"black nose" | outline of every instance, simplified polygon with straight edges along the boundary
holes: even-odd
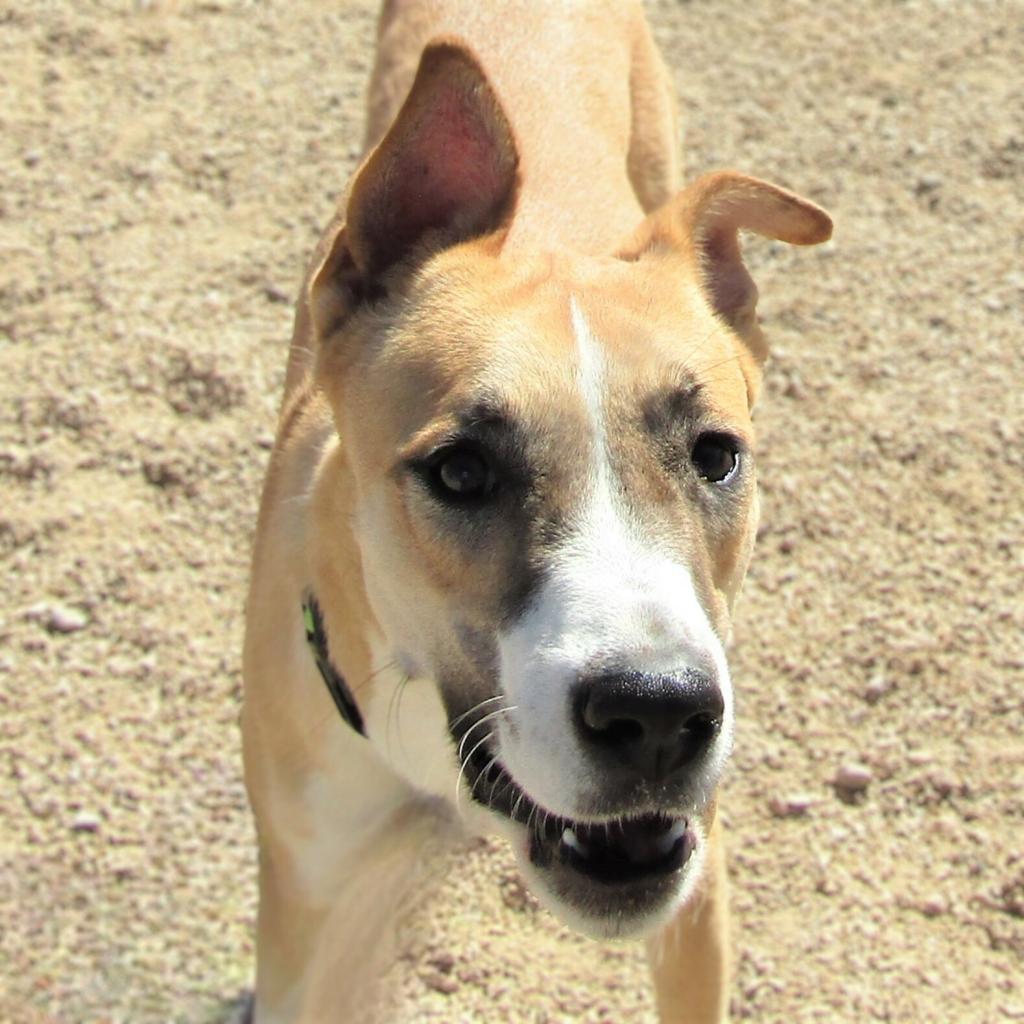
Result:
[[[585,681],[576,699],[576,719],[578,731],[585,746],[592,751],[614,758],[640,773],[648,781],[661,782],[680,769],[692,764],[705,754],[720,730],[724,708],[721,690],[708,674],[696,670],[686,670],[680,674],[660,675],[633,673],[600,676]]]

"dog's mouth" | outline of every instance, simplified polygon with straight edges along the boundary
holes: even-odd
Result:
[[[473,799],[492,810],[526,827],[527,856],[534,867],[572,876],[579,882],[596,884],[610,889],[642,887],[665,880],[685,866],[695,848],[696,840],[687,818],[659,812],[618,815],[608,820],[585,821],[552,815],[531,799],[499,761],[485,750],[477,749],[467,758],[466,769],[471,781],[469,788]]]
[[[583,823],[560,818],[546,820],[542,828],[533,830],[529,837],[529,857],[534,866],[544,868],[559,864],[601,885],[624,886],[650,881],[673,873],[683,867],[694,850],[694,837],[685,819],[656,814],[645,814],[607,822]]]

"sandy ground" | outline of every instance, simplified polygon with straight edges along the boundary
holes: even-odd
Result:
[[[817,252],[750,246],[775,357],[760,410],[765,523],[737,623],[738,743],[722,807],[729,829],[736,945],[735,1019],[765,1022],[982,1022],[1024,1020],[1024,564],[1024,336],[1024,9],[1019,2],[661,0],[649,12],[683,97],[689,172],[733,164],[814,196],[836,214],[836,241]],[[240,779],[237,725],[242,604],[251,531],[282,378],[292,296],[311,246],[356,158],[375,16],[370,3],[335,0],[54,0],[0,3],[0,1020],[222,1022],[251,980],[255,899],[253,832]],[[644,965],[633,947],[601,947],[564,933],[523,891],[506,850],[482,845],[455,860],[436,900],[415,913],[394,983],[396,1021],[651,1022]],[[832,781],[849,764],[868,770],[867,790],[846,800]]]

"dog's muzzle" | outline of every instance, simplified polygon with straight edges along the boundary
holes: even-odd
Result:
[[[678,891],[701,834],[693,819],[703,811],[704,776],[722,729],[726,701],[713,676],[693,668],[676,673],[654,675],[637,672],[601,674],[581,680],[568,696],[578,748],[596,782],[578,817],[553,813],[536,802],[501,762],[499,744],[492,739],[466,744],[477,725],[465,721],[455,738],[471,748],[463,764],[472,799],[526,829],[521,848],[531,869],[557,901],[595,920],[602,917],[623,922],[657,913]],[[494,711],[476,718],[481,727],[487,717],[502,714]]]

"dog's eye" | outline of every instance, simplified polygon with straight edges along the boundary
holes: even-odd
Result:
[[[485,499],[494,492],[496,485],[495,475],[487,459],[478,450],[462,446],[449,448],[438,454],[431,469],[431,480],[438,495],[447,500],[468,502]]]
[[[691,452],[691,459],[698,472],[706,481],[714,483],[724,483],[734,476],[739,466],[740,459],[739,444],[735,439],[726,434],[716,433],[705,433],[699,437]]]

